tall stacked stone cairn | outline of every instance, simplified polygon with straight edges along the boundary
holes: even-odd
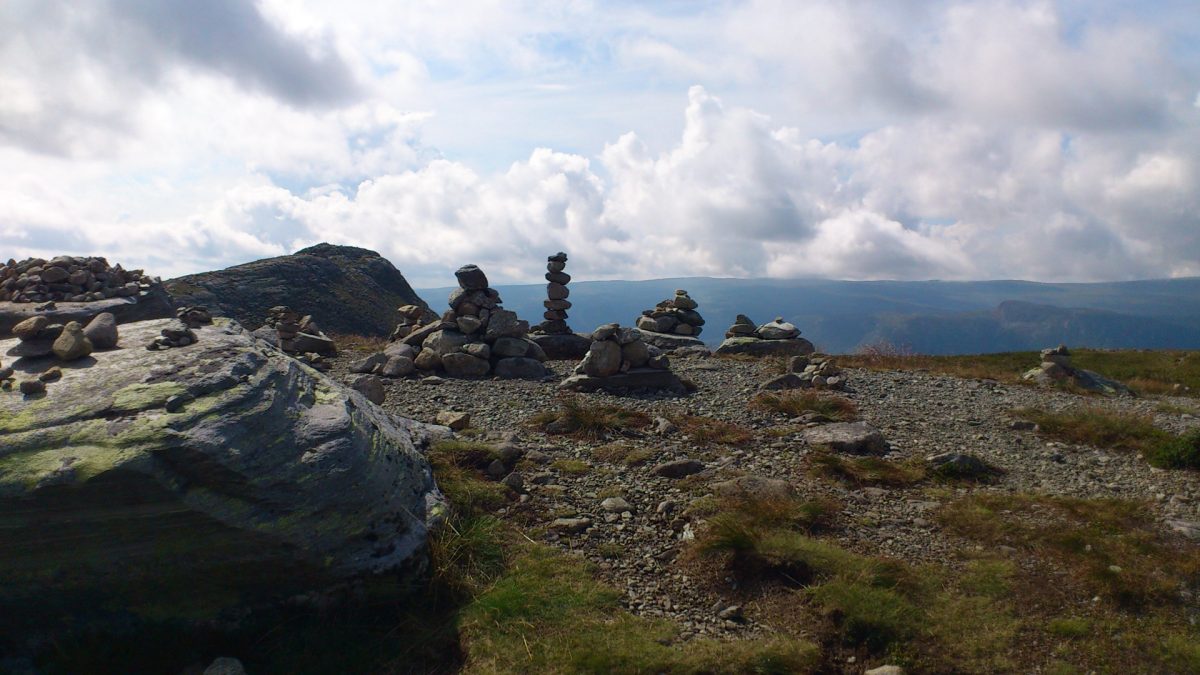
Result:
[[[774,321],[758,326],[746,315],[740,313],[733,324],[725,334],[725,339],[717,349],[715,354],[744,354],[754,356],[801,356],[812,354],[815,350],[814,345],[808,340],[800,337],[800,331],[795,325],[784,321],[782,317],[776,317]]]
[[[1023,375],[1023,379],[1033,381],[1042,386],[1057,387],[1074,387],[1099,393],[1114,395],[1132,395],[1131,390],[1123,384],[1092,371],[1076,368],[1072,365],[1070,352],[1066,346],[1061,344],[1054,348],[1049,348],[1041,350],[1041,363]]]
[[[357,372],[396,376],[411,374],[404,359],[411,359],[415,370],[426,375],[442,374],[457,378],[481,378],[491,376],[509,379],[541,379],[551,374],[543,364],[547,357],[540,347],[528,338],[529,326],[513,312],[502,307],[499,293],[489,286],[485,273],[475,265],[465,265],[455,272],[459,287],[449,295],[450,309],[439,319],[423,325],[413,323],[405,335],[383,351],[356,363],[351,369]]]
[[[574,374],[559,385],[561,389],[587,392],[603,389],[609,391],[656,389],[685,393],[687,389],[681,380],[671,371],[668,357],[657,347],[646,342],[643,337],[645,332],[611,323],[599,327],[593,332],[588,352],[575,369]]]
[[[591,341],[588,336],[579,335],[571,331],[566,321],[568,317],[567,311],[573,304],[568,300],[569,292],[567,285],[572,277],[564,271],[568,255],[562,251],[547,258],[547,291],[548,299],[542,303],[546,310],[543,315],[545,320],[530,330],[530,338],[538,344],[550,359],[578,359],[583,357],[590,347]]]
[[[52,324],[64,324],[75,321],[85,325],[99,313],[112,313],[120,323],[153,318],[165,318],[174,315],[170,299],[157,277],[152,277],[139,270],[125,270],[119,265],[110,265],[104,257],[63,256],[50,259],[32,258],[18,262],[11,259],[0,266],[0,338],[11,336],[13,327],[36,314],[45,314]]]
[[[673,298],[658,303],[655,308],[644,310],[636,322],[636,327],[643,335],[644,341],[662,349],[669,350],[686,347],[703,347],[704,343],[698,339],[705,321],[697,311],[698,303],[688,295],[687,290],[677,289]]]

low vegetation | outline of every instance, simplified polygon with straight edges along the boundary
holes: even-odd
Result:
[[[686,435],[691,442],[699,446],[722,445],[740,445],[750,442],[754,437],[753,431],[739,424],[709,417],[683,414],[670,416],[670,421],[677,426],[680,432]]]
[[[610,463],[621,463],[631,466],[637,466],[646,463],[654,457],[655,452],[648,448],[640,448],[628,443],[611,443],[591,449],[592,456],[599,460]]]
[[[857,419],[857,406],[851,401],[843,397],[811,391],[786,391],[781,393],[765,392],[757,395],[749,402],[752,409],[784,414],[790,418],[798,417],[806,413],[815,413],[836,421],[852,421]]]
[[[1200,396],[1200,352],[1172,350],[1100,350],[1072,349],[1072,362],[1075,367],[1094,371],[1124,383],[1138,393],[1152,395],[1169,393],[1187,396]],[[987,354],[942,356],[921,355],[884,345],[875,345],[856,354],[839,357],[839,364],[845,367],[856,367],[880,370],[920,370],[974,379],[989,379],[1011,383],[1022,382],[1021,375],[1037,365],[1040,359],[1038,352],[1010,352]]]
[[[1155,427],[1152,416],[1111,410],[1100,407],[1080,407],[1057,412],[1028,408],[1013,411],[1014,415],[1037,424],[1040,432],[1048,437],[1067,443],[1087,445],[1099,448],[1141,453],[1149,463],[1160,468],[1181,469],[1200,469],[1200,431],[1195,430],[1180,437]]]
[[[861,457],[847,458],[831,452],[816,451],[810,454],[809,465],[810,471],[815,475],[855,485],[875,485],[891,487],[904,487],[916,484],[927,478],[928,470],[924,463],[919,460],[897,462],[877,457]]]
[[[329,333],[328,335],[334,342],[340,350],[367,354],[381,352],[391,344],[387,338],[379,336],[370,336],[347,333]]]
[[[547,433],[570,435],[575,437],[597,439],[628,432],[648,426],[651,421],[649,416],[644,413],[614,405],[604,405],[586,401],[574,396],[560,398],[558,410],[540,413],[529,420],[530,425]]]

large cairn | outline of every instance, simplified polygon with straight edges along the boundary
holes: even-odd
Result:
[[[611,323],[598,327],[592,334],[588,352],[574,370],[575,374],[563,381],[559,386],[567,390],[588,392],[600,389],[616,391],[651,389],[666,389],[681,393],[686,391],[685,385],[670,369],[669,359],[659,348],[646,342],[641,331]]]
[[[0,301],[11,301],[16,303],[75,302],[91,302],[110,298],[135,296],[160,284],[162,280],[147,275],[141,270],[124,270],[120,265],[110,266],[105,257],[80,257],[63,255],[49,260],[32,258],[17,262],[11,259],[0,268]]]
[[[412,330],[388,350],[399,356],[400,345],[409,345],[416,353],[412,360],[416,369],[428,374],[442,373],[456,378],[479,378],[491,375],[502,378],[541,379],[550,374],[543,363],[547,358],[541,347],[527,337],[530,327],[513,312],[502,308],[499,293],[488,285],[487,276],[476,265],[465,265],[455,272],[459,287],[449,295],[450,309],[439,319]]]
[[[642,332],[644,341],[664,349],[672,349],[695,346],[702,347],[704,343],[698,339],[705,321],[697,311],[698,303],[688,295],[687,290],[677,289],[673,298],[658,303],[655,308],[644,310],[636,322],[637,329]]]
[[[545,308],[544,321],[531,329],[530,338],[538,344],[550,359],[580,359],[587,353],[591,340],[586,336],[576,334],[571,330],[566,321],[572,303],[568,300],[569,292],[567,285],[572,277],[564,271],[568,257],[564,251],[547,257],[547,299],[543,303]]]
[[[752,356],[801,356],[812,354],[815,350],[814,345],[808,340],[800,337],[800,329],[778,316],[771,322],[756,326],[748,316],[740,313],[725,334],[725,339],[717,349],[715,354],[744,354]]]
[[[1123,384],[1092,371],[1077,368],[1072,365],[1070,352],[1066,346],[1061,344],[1057,347],[1044,349],[1040,352],[1041,360],[1039,366],[1028,371],[1023,375],[1023,379],[1032,381],[1042,386],[1055,387],[1071,387],[1104,394],[1131,395],[1131,390]]]

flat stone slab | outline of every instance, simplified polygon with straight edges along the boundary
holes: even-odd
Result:
[[[687,336],[654,332],[635,328],[634,331],[640,334],[641,338],[648,344],[654,345],[665,351],[688,347],[698,347],[705,348],[706,345],[703,340],[693,336]]]
[[[686,389],[682,382],[675,374],[668,370],[644,368],[640,368],[608,377],[594,377],[580,374],[569,377],[559,384],[560,389],[583,392],[590,392],[599,390],[614,391],[645,389],[663,389],[684,393]]]
[[[810,446],[826,446],[836,452],[861,455],[872,454],[876,455],[885,454],[888,450],[887,443],[881,432],[865,422],[855,422],[851,423],[837,423],[820,426],[805,430],[804,435]]]
[[[110,298],[91,302],[56,302],[56,309],[37,311],[33,308],[39,303],[15,303],[8,301],[0,302],[0,339],[12,338],[12,328],[23,320],[36,316],[45,316],[51,324],[75,321],[86,326],[96,315],[107,312],[113,314],[119,325],[139,321],[175,317],[175,312],[170,297],[160,286],[135,296]]]
[[[356,392],[259,341],[232,320],[218,318],[214,325],[196,328],[197,343],[155,352],[142,348],[175,319],[153,320],[121,325],[121,347],[61,365],[62,377],[34,396],[0,392],[0,607],[22,607],[22,613],[0,613],[0,633],[54,631],[65,616],[81,624],[112,621],[111,607],[122,607],[122,616],[179,611],[207,617],[238,608],[245,598],[271,603],[357,575],[420,568],[428,524],[444,510],[422,447],[437,434],[437,428],[389,415]],[[21,379],[44,369],[49,359],[24,359],[14,364]],[[17,344],[12,339],[0,341],[0,352]]]
[[[815,347],[810,341],[804,338],[799,338],[775,340],[768,340],[749,337],[734,337],[725,339],[715,351],[716,355],[741,354],[760,357],[771,356],[795,356],[811,354],[815,352]]]
[[[578,360],[583,358],[590,348],[591,340],[589,336],[572,333],[564,334],[531,334],[526,337],[540,346],[549,360]]]

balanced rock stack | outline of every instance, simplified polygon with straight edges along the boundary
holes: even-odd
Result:
[[[654,309],[644,310],[636,323],[637,329],[643,333],[643,339],[647,342],[663,349],[673,349],[682,347],[703,346],[703,342],[698,339],[705,321],[697,311],[698,303],[688,295],[686,290],[678,289],[673,298],[658,303]]]
[[[16,363],[23,372],[32,373],[44,368],[43,372],[22,380],[19,384],[20,392],[29,396],[41,394],[46,391],[46,383],[61,380],[62,370],[53,362],[44,364],[43,359],[52,357],[59,363],[72,362],[91,355],[93,351],[111,349],[117,347],[118,335],[116,321],[112,314],[100,313],[86,327],[75,321],[70,321],[65,324],[53,323],[44,316],[35,316],[25,320],[12,328],[19,343],[7,350],[6,355],[19,357]],[[11,390],[15,376],[15,367],[0,368],[0,389]]]
[[[455,272],[459,287],[449,295],[450,309],[438,320],[413,330],[398,342],[414,348],[417,352],[414,361],[415,368],[426,373],[443,372],[450,377],[477,378],[492,375],[503,378],[540,379],[550,374],[542,363],[547,359],[542,349],[527,337],[529,330],[528,322],[517,317],[516,313],[502,308],[499,293],[488,285],[487,276],[476,265],[465,265]]]
[[[1031,380],[1042,386],[1059,386],[1072,387],[1094,392],[1107,394],[1128,395],[1133,393],[1123,384],[1092,371],[1076,368],[1072,365],[1070,352],[1066,346],[1061,344],[1057,347],[1041,350],[1041,364],[1025,373],[1022,379]]]
[[[256,336],[263,337],[288,354],[299,354],[336,355],[337,351],[335,343],[322,332],[310,315],[303,316],[285,306],[277,306],[270,309],[264,327],[255,332]]]
[[[439,321],[438,315],[428,308],[418,305],[409,304],[400,307],[396,310],[400,316],[400,320],[390,337],[393,342],[404,338],[424,326]]]
[[[793,356],[789,360],[788,373],[773,378],[762,384],[759,389],[770,390],[802,389],[807,388],[837,390],[844,390],[846,386],[846,378],[843,372],[829,356],[818,354]]]
[[[719,354],[745,354],[753,356],[769,356],[773,355],[800,356],[811,354],[815,351],[813,344],[806,339],[800,337],[800,330],[794,325],[777,316],[774,321],[756,326],[750,318],[740,313],[725,334],[725,339],[715,352]]]
[[[569,327],[566,321],[572,303],[568,300],[569,292],[567,285],[572,277],[564,271],[567,258],[566,252],[559,252],[547,258],[547,300],[543,302],[545,309],[543,316],[545,320],[530,331],[531,337],[551,359],[581,359],[586,353],[592,341],[586,336],[575,334]]]
[[[611,323],[598,327],[592,334],[588,353],[576,367],[573,375],[562,382],[559,388],[576,391],[654,389],[667,389],[682,393],[687,390],[681,380],[669,370],[669,360],[658,347],[647,343],[643,338],[643,332]]]

